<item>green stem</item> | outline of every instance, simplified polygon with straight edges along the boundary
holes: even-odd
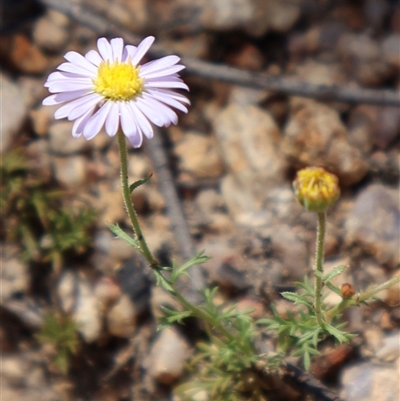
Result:
[[[135,209],[134,208],[129,187],[128,179],[127,150],[126,146],[125,137],[123,133],[120,130],[118,133],[118,140],[120,155],[120,171],[121,185],[122,187],[124,204],[130,220],[132,227],[140,246],[142,253],[152,268],[156,268],[160,266],[157,261],[156,261],[148,247],[142,232]]]
[[[320,327],[323,328],[325,327],[321,309],[322,287],[323,264],[324,258],[324,240],[326,229],[326,215],[324,211],[317,213],[318,218],[317,231],[315,260],[314,273],[315,277],[314,294],[314,309],[317,321]]]
[[[400,275],[396,276],[389,280],[375,287],[369,289],[359,294],[358,298],[357,296],[357,301],[360,302],[365,301],[371,298],[381,291],[387,289],[396,284],[400,282]]]
[[[375,296],[378,293],[395,285],[400,282],[400,275],[395,277],[377,286],[360,293],[357,297],[349,299],[344,299],[337,305],[329,310],[326,315],[327,319],[330,321],[338,314],[339,314],[345,309],[352,306],[358,306],[360,303],[368,300]]]

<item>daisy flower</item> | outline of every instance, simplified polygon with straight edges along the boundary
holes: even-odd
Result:
[[[52,94],[43,100],[43,105],[62,105],[54,114],[55,119],[67,118],[73,122],[72,135],[79,138],[82,134],[87,141],[96,136],[103,127],[109,136],[114,136],[120,128],[133,147],[137,148],[141,146],[144,137],[152,138],[154,131],[150,122],[159,127],[167,127],[172,123],[177,125],[178,117],[172,107],[186,113],[189,100],[184,96],[173,91],[175,89],[189,90],[187,85],[180,79],[178,72],[184,69],[183,65],[178,64],[180,57],[172,55],[140,65],[139,63],[154,41],[154,37],[148,36],[138,46],[124,45],[123,38],[116,38],[109,41],[105,38],[99,38],[97,42],[98,51],[92,50],[83,56],[73,50],[65,54],[66,62],[58,66],[57,71],[49,75],[45,85]]]

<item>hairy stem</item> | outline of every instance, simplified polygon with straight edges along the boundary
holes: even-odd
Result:
[[[131,198],[131,194],[128,181],[128,176],[127,153],[125,138],[124,134],[120,130],[118,133],[118,140],[120,155],[120,173],[121,183],[123,195],[124,204],[130,220],[133,230],[140,245],[141,251],[145,258],[152,268],[156,268],[160,266],[157,261],[156,261],[148,247],[142,232],[134,206]]]
[[[326,216],[325,212],[320,212],[316,214],[318,215],[317,231],[315,260],[314,273],[315,277],[314,292],[314,309],[317,321],[320,327],[324,329],[324,322],[321,309],[322,285],[323,264],[324,258],[324,240],[326,229]]]

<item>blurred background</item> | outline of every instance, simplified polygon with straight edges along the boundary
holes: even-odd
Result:
[[[42,84],[63,60],[66,51],[86,52],[96,47],[97,37],[121,37],[134,46],[148,34],[156,37],[155,51],[149,53],[147,61],[160,52],[180,55],[189,65],[182,75],[190,90],[191,107],[187,115],[180,114],[180,124],[158,132],[156,139],[129,153],[131,182],[153,173],[150,182],[132,194],[149,246],[165,266],[203,249],[212,257],[201,272],[208,286],[220,286],[219,302],[236,303],[243,309],[255,309],[254,318],[268,315],[271,301],[282,312],[291,306],[278,295],[311,270],[315,235],[315,215],[304,212],[292,194],[291,182],[297,169],[320,164],[340,178],[342,197],[329,213],[326,249],[326,270],[342,264],[349,266],[343,279],[361,290],[399,274],[399,143],[400,123],[399,102],[380,102],[387,90],[400,101],[400,5],[393,0],[91,0],[63,1],[3,0],[0,37],[1,83],[1,294],[0,317],[2,392],[3,400],[40,401],[75,400],[117,401],[177,400],[172,391],[179,382],[191,379],[183,367],[202,331],[194,323],[156,332],[161,305],[171,305],[172,300],[156,287],[150,270],[134,250],[115,238],[107,226],[113,223],[129,230],[120,192],[117,142],[102,132],[90,142],[71,137],[72,122],[54,119],[55,108],[40,105],[48,93]],[[361,334],[354,344],[337,348],[328,343],[313,363],[313,375],[336,390],[347,401],[359,400],[390,401],[398,392],[400,341],[400,288],[381,293],[371,307],[352,310],[345,316],[349,330]],[[276,87],[248,86],[240,73],[233,82],[222,79],[226,66],[254,75],[264,73]],[[355,91],[351,101],[323,94],[327,86]],[[376,89],[376,102],[365,101],[363,89]],[[308,97],[299,96],[298,86],[311,88]],[[293,400],[311,399],[302,391],[293,394]],[[174,179],[165,187],[165,173]],[[168,189],[178,196],[171,198]]]

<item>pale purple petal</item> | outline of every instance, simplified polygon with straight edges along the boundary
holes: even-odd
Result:
[[[169,55],[171,56],[166,56],[160,59],[151,61],[142,65],[139,70],[144,74],[150,73],[156,71],[169,67],[176,64],[180,61],[180,57],[173,55]]]
[[[142,145],[143,139],[143,135],[139,132],[138,132],[131,135],[127,136],[128,141],[129,141],[133,148],[138,148]]]
[[[136,52],[137,48],[136,46],[128,45],[126,45],[123,52],[123,62],[128,62],[129,57],[131,61]]]
[[[87,122],[90,118],[92,114],[93,111],[89,109],[86,113],[77,119],[75,121],[73,125],[72,132],[73,137],[77,138],[81,136],[83,132],[83,130]]]
[[[155,39],[153,36],[148,36],[150,37],[145,38],[138,46],[134,55],[131,61],[133,65],[137,65],[146,53],[153,43]]]
[[[105,122],[105,129],[108,135],[111,137],[115,136],[118,130],[119,126],[120,117],[119,116],[120,112],[119,111],[119,103],[117,102],[109,102],[111,106],[109,113]]]
[[[85,58],[91,63],[97,67],[99,66],[102,61],[103,63],[103,61],[98,52],[94,50],[91,50],[86,53]]]
[[[78,82],[70,81],[68,82],[58,82],[52,83],[50,87],[49,86],[49,91],[53,93],[56,92],[68,92],[80,90],[91,90],[93,89],[93,85],[92,83],[88,84],[87,82]]]
[[[184,103],[189,105],[191,104],[189,99],[186,97],[178,93],[171,90],[165,89],[150,89],[146,92],[151,93],[152,93],[156,92],[162,94],[164,94],[174,99],[180,101],[178,102]]]
[[[157,126],[161,127],[164,126],[164,121],[161,117],[159,113],[150,105],[150,106],[144,101],[142,97],[138,97],[135,101],[136,104],[139,109],[151,122]]]
[[[69,117],[72,111],[77,107],[81,112],[77,115],[68,119],[72,120],[80,116],[86,112],[90,108],[94,108],[98,100],[98,94],[92,94],[84,97],[78,98],[74,100],[69,102],[62,106],[55,112],[54,117],[57,119]],[[95,97],[95,102],[93,98],[93,97]]]
[[[66,60],[83,68],[87,70],[88,72],[95,73],[97,72],[97,68],[86,59],[85,57],[78,53],[73,51],[69,51],[71,52],[66,53],[64,57]]]
[[[128,139],[132,146],[136,148],[140,146],[142,142],[143,138],[142,134],[139,128],[129,107],[125,104],[121,104],[120,110],[121,116],[121,128],[125,135]]]
[[[188,112],[188,109],[178,101],[176,100],[170,96],[156,91],[153,91],[149,90],[148,93],[150,96],[162,102],[183,112],[186,113]]]
[[[145,88],[177,88],[184,89],[188,90],[189,89],[187,85],[183,82],[179,82],[178,80],[166,80],[165,78],[161,78],[164,80],[159,80],[149,81],[145,80],[144,87]]]
[[[106,38],[99,38],[97,42],[97,46],[100,54],[104,61],[113,61],[113,55],[111,46]]]
[[[135,102],[129,102],[129,106],[134,116],[136,122],[143,134],[149,139],[153,138],[154,132],[153,128],[146,117],[140,110],[137,106]]]
[[[168,67],[161,70],[154,71],[149,73],[149,72],[144,73],[140,70],[140,76],[146,79],[151,79],[163,77],[166,77],[170,75],[175,74],[185,68],[185,66],[181,65],[177,65],[169,67]]]
[[[171,109],[163,104],[154,99],[150,99],[143,94],[137,104],[140,109],[150,120],[154,113],[154,111],[157,115],[158,121],[161,121],[161,124],[154,123],[159,126],[164,126],[168,127],[172,121],[175,125],[178,120],[176,113]]]
[[[71,81],[72,82],[83,82],[92,83],[92,79],[87,77],[78,76],[68,72],[58,71],[51,74],[50,74],[45,84],[46,88],[50,86],[54,83],[66,82],[67,83]]]
[[[87,108],[91,108],[93,110],[99,106],[99,105],[102,101],[103,100],[101,96],[96,93],[88,95],[84,98],[75,100],[74,103],[75,103],[75,107],[71,110],[68,116],[68,120],[73,120],[81,116],[85,112]],[[81,100],[80,102],[77,100]]]
[[[91,93],[93,91],[87,90],[79,90],[81,91],[65,92],[57,93],[49,96],[44,99],[42,103],[44,105],[54,105],[62,103],[73,100]]]
[[[116,61],[121,62],[122,60],[123,45],[124,43],[122,38],[115,38],[110,41],[110,42],[113,53],[113,61]]]
[[[83,130],[83,135],[86,140],[90,140],[97,135],[103,126],[107,117],[110,107],[110,102],[106,102],[89,120],[86,124]]]
[[[178,122],[178,117],[176,113],[169,107],[153,98],[146,93],[144,93],[143,96],[144,100],[148,102],[149,106],[150,104],[158,111],[156,112],[162,113],[165,117],[165,126],[169,126],[172,122],[175,126]]]
[[[97,76],[97,72],[88,71],[88,70],[78,65],[70,63],[63,63],[57,67],[59,71],[69,72],[76,75],[78,77],[88,77],[93,78]]]

